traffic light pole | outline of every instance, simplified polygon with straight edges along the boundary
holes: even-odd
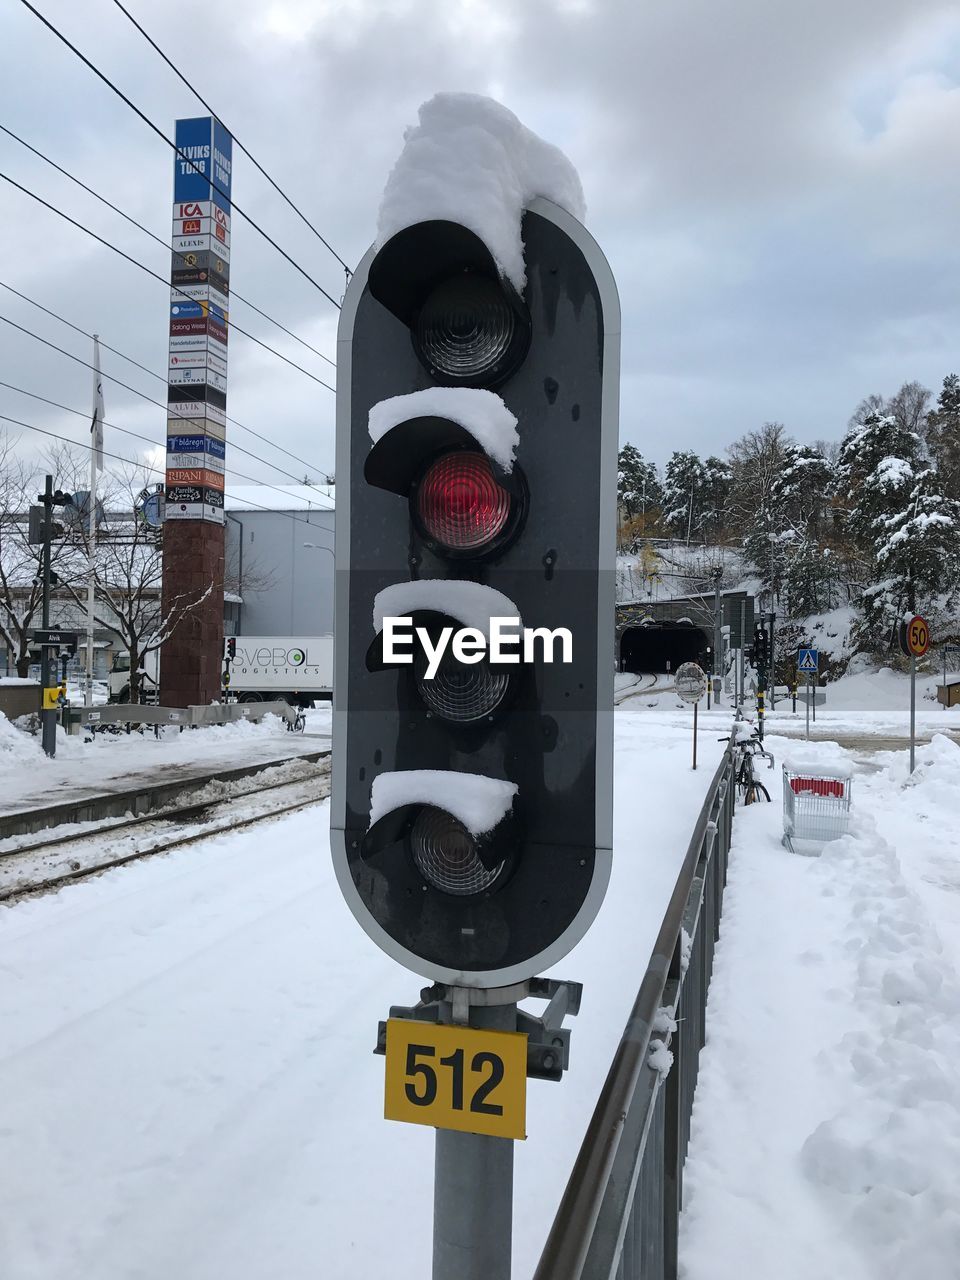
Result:
[[[43,498],[44,513],[42,559],[42,626],[45,631],[50,627],[51,556],[53,495],[53,477],[46,474]],[[56,726],[58,715],[56,710],[47,708],[47,691],[51,686],[51,648],[45,644],[41,646],[41,679],[42,691],[41,730],[43,751],[52,758],[56,749]]]
[[[511,1272],[514,1140],[437,1128],[436,1133],[432,1280],[509,1280]],[[517,1004],[487,1006],[470,1005],[469,1026],[515,1032],[517,1025]],[[445,1001],[440,1006],[440,1023],[453,1022],[453,1006]]]

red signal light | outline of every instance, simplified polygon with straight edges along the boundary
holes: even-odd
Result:
[[[420,523],[427,536],[449,551],[468,552],[486,548],[503,534],[511,515],[511,495],[496,481],[487,457],[481,453],[458,451],[443,455],[431,464],[420,481],[415,498],[415,509]]]

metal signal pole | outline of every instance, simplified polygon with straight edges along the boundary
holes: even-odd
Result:
[[[53,526],[52,514],[53,508],[53,477],[46,474],[44,493],[42,499],[44,508],[42,562],[42,626],[45,631],[50,627],[51,549]],[[41,712],[41,738],[43,751],[50,757],[55,756],[57,711],[47,707],[47,691],[51,686],[51,648],[45,643],[41,647],[41,681],[43,702]]]

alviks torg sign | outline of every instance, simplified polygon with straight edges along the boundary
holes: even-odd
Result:
[[[176,121],[174,173],[168,375],[168,422],[174,422],[169,434],[188,434],[193,437],[191,450],[171,450],[166,472],[167,512],[174,519],[223,523],[222,501],[227,377],[228,296],[232,169],[232,138],[215,118],[203,117]],[[177,467],[175,454],[188,452],[201,458],[209,454],[219,459],[217,467]]]

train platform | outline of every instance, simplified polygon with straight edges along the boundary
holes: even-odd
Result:
[[[160,733],[95,735],[91,740],[58,736],[56,757],[49,759],[43,755],[38,739],[6,724],[0,743],[0,840],[65,823],[85,822],[129,812],[144,813],[211,782],[236,780],[267,768],[307,757],[318,758],[329,751],[330,741],[323,722],[309,724],[307,733],[291,733],[283,722],[270,718],[257,725],[246,722],[188,730],[163,729]]]

